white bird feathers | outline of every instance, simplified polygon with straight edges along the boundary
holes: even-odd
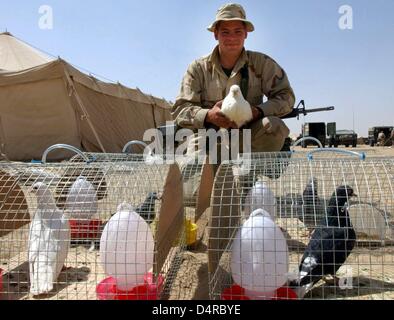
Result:
[[[46,184],[40,182],[33,185],[33,191],[37,197],[37,210],[31,223],[29,237],[29,266],[31,287],[30,288],[30,294],[37,295],[49,293],[53,288],[53,283],[56,282],[61,271],[67,256],[70,240],[70,229],[68,220],[64,217],[63,212],[57,208],[51,192]]]
[[[237,85],[233,85],[230,89],[229,93],[223,101],[221,109],[222,113],[228,118],[236,123],[239,129],[248,122],[252,120],[253,116],[251,107],[249,103],[244,98],[241,91],[240,87]]]
[[[98,205],[98,200],[97,195],[95,189],[91,183],[84,177],[80,176],[72,185],[68,194],[65,205],[65,209],[67,213],[67,217],[69,218],[81,220],[90,221],[97,211]]]

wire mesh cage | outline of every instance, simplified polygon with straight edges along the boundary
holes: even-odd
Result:
[[[185,245],[182,179],[178,166],[147,164],[141,161],[97,162],[68,162],[49,164],[0,163],[0,265],[2,270],[0,299],[108,299],[122,299],[140,300],[177,298],[178,291],[174,283]]]
[[[375,156],[329,149],[323,152],[260,153],[245,155],[240,160],[223,162],[216,175],[211,201],[211,215],[209,226],[208,258],[210,298],[215,299],[389,299],[394,299],[394,223],[394,161],[392,157]]]
[[[212,190],[214,178],[213,166],[209,163],[207,156],[202,162],[199,158],[176,157],[175,155],[159,154],[154,154],[150,147],[143,141],[134,140],[125,144],[122,153],[91,153],[83,152],[67,145],[56,145],[49,148],[48,152],[60,147],[70,149],[77,153],[71,158],[70,162],[82,163],[83,162],[118,162],[131,161],[142,162],[150,164],[177,163],[181,171],[183,186],[183,203],[185,210],[185,223],[184,228],[185,232],[186,246],[190,249],[196,246],[208,222],[206,215],[200,220],[201,216],[205,213],[210,204],[210,198]],[[143,153],[132,153],[136,151]],[[44,153],[44,161],[46,154]]]
[[[109,153],[85,153],[79,152],[69,160],[72,162],[82,162],[89,161],[100,162],[141,161],[150,164],[154,163],[158,164],[174,162],[178,163],[183,178],[184,202],[184,207],[188,208],[187,213],[187,218],[194,222],[198,221],[201,216],[209,206],[214,177],[213,168],[206,157],[203,162],[196,158],[190,158],[185,161],[185,157],[175,157],[168,159],[166,154],[154,154],[148,145],[142,141],[134,140],[127,143],[124,147],[122,153],[111,154]],[[133,153],[133,148],[140,148],[136,150],[142,152],[147,151],[147,153]],[[65,144],[63,147],[67,147]]]

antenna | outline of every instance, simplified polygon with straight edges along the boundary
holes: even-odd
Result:
[[[353,132],[355,132],[355,119],[354,106],[352,106],[352,114],[353,128]]]

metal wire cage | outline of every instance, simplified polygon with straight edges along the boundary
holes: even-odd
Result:
[[[171,160],[164,154],[154,154],[147,144],[141,141],[136,140],[126,143],[121,153],[114,154],[104,153],[83,153],[79,152],[69,160],[72,162],[83,162],[87,161],[102,162],[107,162],[140,161],[149,164],[159,164],[175,162],[179,165],[183,179],[184,205],[188,219],[193,222],[197,222],[202,215],[209,206],[214,177],[213,167],[209,163],[207,158],[203,161],[194,158],[190,159],[186,162],[174,156]],[[141,151],[148,150],[146,154],[131,152],[135,147],[139,148],[134,150]],[[63,147],[68,146],[62,145]]]
[[[141,300],[177,298],[179,291],[173,284],[185,245],[182,179],[178,166],[149,164],[139,161],[97,162],[67,162],[48,164],[0,163],[0,265],[2,270],[0,299],[100,299],[104,300],[119,299]]]
[[[331,149],[323,152],[318,149],[311,152],[267,153],[246,154],[238,160],[222,163],[216,175],[211,201],[211,217],[209,222],[208,263],[210,298],[215,299],[234,300],[251,299],[394,299],[394,257],[393,244],[394,230],[393,226],[394,200],[394,158],[364,154]]]

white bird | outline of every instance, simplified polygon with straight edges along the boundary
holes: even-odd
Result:
[[[72,185],[66,199],[65,208],[68,218],[76,219],[84,221],[90,221],[97,211],[98,207],[98,200],[96,191],[93,185],[84,177],[80,176]]]
[[[53,284],[57,279],[64,265],[68,252],[70,241],[70,230],[69,223],[61,211],[57,208],[51,192],[46,184],[40,182],[33,185],[32,191],[37,195],[37,210],[31,223],[29,237],[29,250],[28,254],[29,258],[30,284],[31,282],[30,293],[34,295],[38,295],[48,293],[53,289]]]
[[[246,124],[248,122],[252,120],[253,116],[251,107],[248,101],[245,100],[242,94],[240,87],[237,85],[233,85],[230,89],[229,93],[223,101],[221,109],[222,113],[228,118],[236,123],[239,128]]]

